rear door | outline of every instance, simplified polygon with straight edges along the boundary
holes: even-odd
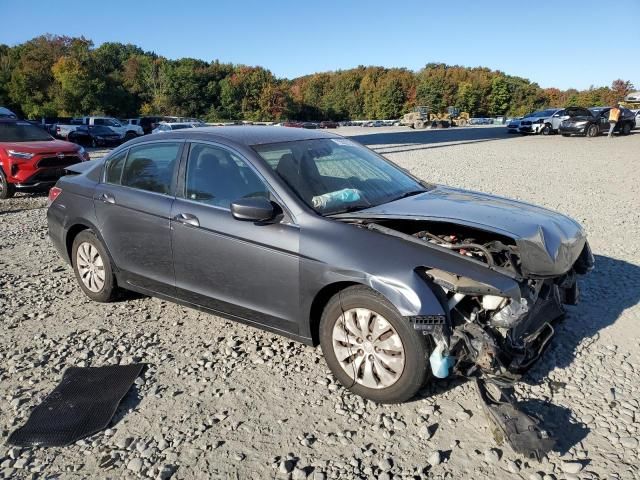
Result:
[[[173,253],[178,296],[186,301],[272,328],[294,333],[298,333],[299,305],[299,228],[284,214],[274,223],[257,223],[235,220],[230,211],[231,202],[244,197],[261,196],[275,198],[263,178],[259,176],[246,159],[223,146],[206,143],[192,143],[185,166],[179,175],[184,186],[178,190],[172,210]]]
[[[105,166],[103,181],[95,190],[94,201],[100,232],[116,265],[127,283],[155,292],[171,295],[175,293],[171,246],[170,217],[174,194],[177,166],[184,143],[177,141],[160,141],[135,146],[111,158]]]

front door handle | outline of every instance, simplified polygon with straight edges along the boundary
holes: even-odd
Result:
[[[115,199],[113,195],[106,193],[102,193],[99,198],[102,202],[111,204],[115,204]]]
[[[188,225],[194,227],[199,227],[200,225],[198,218],[194,215],[189,213],[181,213],[173,217],[173,220],[183,224]]]

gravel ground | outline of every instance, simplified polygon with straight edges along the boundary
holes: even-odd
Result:
[[[527,460],[494,442],[471,383],[458,380],[439,381],[423,389],[417,399],[398,406],[379,406],[350,394],[337,384],[327,368],[318,349],[156,299],[132,296],[124,301],[107,305],[92,303],[83,296],[70,270],[56,255],[46,236],[46,197],[22,195],[0,204],[0,478],[296,478],[489,478],[557,479],[640,478],[640,372],[638,341],[640,333],[640,168],[640,133],[615,139],[508,136],[503,128],[487,127],[415,132],[404,128],[372,129],[349,127],[338,130],[367,144],[424,179],[530,201],[569,214],[585,226],[597,261],[596,270],[582,282],[582,303],[570,308],[545,356],[516,389],[531,410],[545,417],[545,427],[558,437],[558,449],[541,463]],[[5,444],[10,432],[24,423],[30,411],[55,387],[67,367],[139,362],[150,365],[116,413],[111,428],[66,448],[20,449]]]

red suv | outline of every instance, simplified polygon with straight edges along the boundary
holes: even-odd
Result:
[[[79,162],[89,160],[89,155],[81,146],[68,142],[56,140],[43,129],[24,121],[13,119],[0,119],[0,199],[6,199],[12,197],[17,190],[32,191],[45,190],[54,185],[63,174],[66,167]]]

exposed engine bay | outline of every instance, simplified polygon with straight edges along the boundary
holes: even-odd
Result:
[[[521,245],[514,239],[507,236],[450,223],[407,220],[361,221],[357,224],[372,230],[395,236],[480,263],[489,269],[507,276],[515,283],[508,295],[493,285],[427,265],[420,272],[438,296],[445,312],[445,317],[440,325],[435,321],[414,323],[414,327],[434,339],[435,349],[430,359],[433,375],[441,378],[455,374],[476,380],[488,418],[515,450],[528,456],[540,458],[553,443],[543,431],[536,429],[537,421],[516,409],[511,387],[539,357],[554,333],[553,322],[565,314],[564,304],[575,305],[578,299],[577,275],[587,273],[593,266],[593,257],[586,240],[567,271],[557,275],[540,275],[523,271]],[[487,393],[498,388],[497,394]]]

